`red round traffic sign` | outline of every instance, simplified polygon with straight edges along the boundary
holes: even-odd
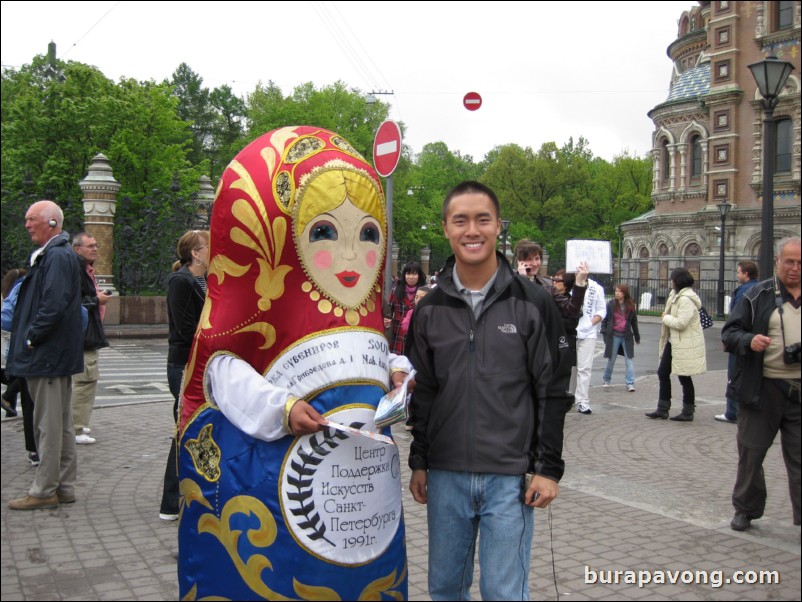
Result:
[[[387,120],[380,125],[377,131],[374,142],[373,151],[373,158],[375,169],[381,176],[386,177],[390,176],[397,166],[401,155],[401,144],[402,138],[399,126],[393,120]]]
[[[482,103],[482,99],[480,95],[476,92],[469,92],[464,96],[463,101],[463,106],[470,111],[474,111],[480,108]]]

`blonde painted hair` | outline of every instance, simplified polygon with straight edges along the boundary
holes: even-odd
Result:
[[[295,228],[296,235],[300,235],[308,223],[318,215],[337,208],[345,201],[346,197],[351,200],[354,205],[379,221],[383,226],[385,222],[384,208],[378,188],[375,182],[369,176],[351,170],[338,167],[314,176],[302,192],[298,200],[298,213]]]

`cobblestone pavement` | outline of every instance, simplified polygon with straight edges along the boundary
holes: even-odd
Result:
[[[749,532],[736,533],[728,527],[732,514],[730,498],[736,467],[735,426],[713,421],[714,414],[723,412],[725,372],[717,371],[694,378],[698,400],[696,418],[691,424],[647,419],[642,414],[655,406],[657,381],[653,374],[638,379],[636,393],[626,393],[624,386],[592,387],[593,415],[568,414],[566,421],[565,457],[567,468],[560,495],[550,511],[537,511],[530,582],[533,600],[564,600],[800,600],[800,529],[792,525],[788,486],[778,444],[771,449],[765,464],[769,498],[766,514]],[[8,500],[27,493],[34,470],[25,457],[21,419],[2,420],[2,499],[1,520],[2,600],[176,600],[176,524],[158,520],[162,476],[169,447],[171,403],[163,402],[97,407],[93,415],[93,435],[99,438],[95,445],[79,447],[78,503],[51,510],[16,512],[7,509]],[[427,600],[427,543],[425,507],[415,503],[407,491],[408,473],[403,475],[409,561],[409,594],[411,600]],[[678,583],[648,584],[625,583],[627,574],[619,573],[619,583],[609,583],[617,571],[680,571]],[[776,571],[779,584],[715,584],[718,574],[724,580],[734,577],[736,571]],[[401,427],[395,433],[402,455],[406,459],[410,437]],[[709,583],[683,583],[692,573],[708,571]],[[474,599],[480,598],[475,579]]]

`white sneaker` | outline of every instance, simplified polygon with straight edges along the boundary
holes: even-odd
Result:
[[[582,403],[577,405],[577,412],[585,415],[589,415],[592,414],[592,411],[587,403]]]
[[[90,434],[91,432],[91,428],[87,427],[82,427],[82,430],[84,434]]]
[[[160,520],[167,521],[173,521],[178,520],[179,516],[178,514],[172,514],[160,513],[159,516]]]
[[[76,435],[75,439],[77,444],[94,444],[97,440],[86,434],[82,434],[80,435]]]
[[[611,386],[612,385],[608,382],[603,382],[602,388],[607,388]]]
[[[635,390],[636,390],[634,385],[628,385],[627,387],[627,391],[630,392],[635,392]]]

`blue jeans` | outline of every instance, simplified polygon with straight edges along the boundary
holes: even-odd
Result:
[[[523,504],[521,500],[523,475],[510,475],[429,470],[427,482],[427,508],[429,539],[429,594],[433,600],[469,600],[474,570],[474,559],[477,535],[481,529],[479,541],[480,590],[483,600],[529,600],[528,582],[531,546],[534,527],[533,509]]]
[[[617,357],[619,347],[623,347],[625,360],[625,383],[629,386],[634,386],[635,382],[635,378],[633,360],[626,355],[625,337],[614,335],[609,358],[604,371],[603,380],[606,383],[611,383],[612,373]]]

